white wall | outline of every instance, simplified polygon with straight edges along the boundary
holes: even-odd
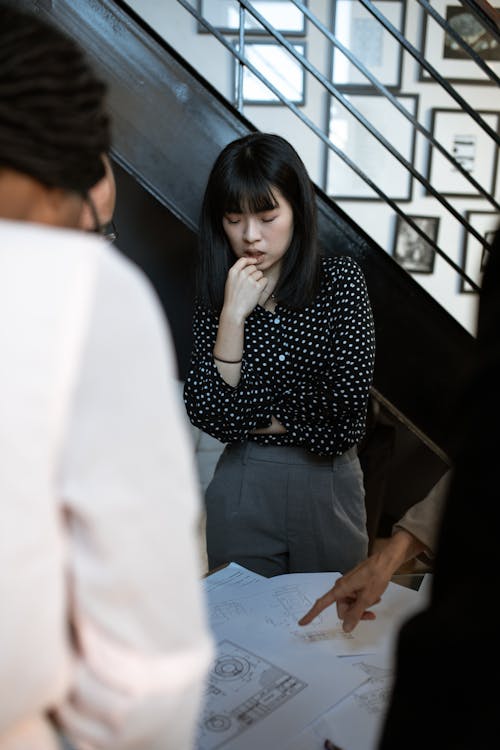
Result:
[[[227,98],[231,99],[234,63],[229,52],[214,38],[197,32],[195,19],[175,0],[128,0],[129,5],[140,15]],[[321,141],[290,112],[283,107],[254,105],[244,107],[243,114],[263,131],[278,132],[292,142],[303,159],[314,181],[323,186],[323,167],[325,148]],[[458,274],[437,254],[432,274],[413,274],[417,281],[443,305],[467,330],[474,333],[477,308],[477,294],[460,293]],[[426,196],[422,185],[414,178],[412,201],[399,204],[407,215],[440,216],[438,244],[460,267],[465,232],[461,224],[433,196]],[[396,216],[392,208],[380,201],[352,201],[337,201],[341,207],[387,251],[391,253]],[[418,81],[417,62],[405,51],[403,61],[401,93],[418,94],[418,119],[428,129],[432,107],[458,109],[457,103],[436,84]],[[327,94],[311,75],[306,74],[306,102],[301,111],[324,131],[326,122]],[[500,110],[500,99],[496,87],[455,84],[456,90],[477,110]],[[325,76],[329,75],[330,54],[328,40],[309,22],[306,40],[308,58]],[[418,49],[423,11],[418,1],[407,2],[405,35]],[[462,216],[467,211],[493,211],[491,205],[483,198],[446,198]],[[331,0],[309,0],[309,7],[322,23],[329,26],[331,14]],[[422,136],[417,134],[414,167],[424,175],[429,145]],[[500,176],[497,175],[496,199],[500,193]],[[476,253],[482,248],[476,242]]]

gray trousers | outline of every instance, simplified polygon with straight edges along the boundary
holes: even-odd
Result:
[[[232,561],[267,577],[290,572],[346,572],[367,556],[368,544],[363,478],[356,447],[339,456],[331,457],[318,456],[299,447],[263,446],[253,442],[228,445],[223,451],[205,495],[207,518],[207,554],[210,569]]]

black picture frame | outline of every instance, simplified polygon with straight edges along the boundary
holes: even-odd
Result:
[[[306,102],[306,82],[305,69],[283,46],[278,43],[267,40],[254,40],[245,42],[245,58],[269,80],[284,97],[298,106],[304,106]],[[243,100],[243,105],[276,106],[283,106],[282,101],[258,79],[248,67],[244,66],[242,86]],[[234,57],[233,78],[234,101],[237,101],[238,72],[240,67],[240,61]],[[307,46],[305,42],[294,42],[293,46],[299,53],[305,57],[307,53]],[[234,41],[234,47],[238,50],[238,42]]]
[[[432,135],[489,194],[494,195],[496,186],[498,159],[498,147],[495,142],[468,113],[460,109],[444,108],[432,108],[430,130]],[[451,197],[483,198],[481,195],[443,154],[429,144],[426,178],[441,195]],[[477,113],[494,132],[500,133],[500,111],[488,110],[477,110]]]
[[[331,28],[334,35],[345,47],[349,49],[380,83],[392,90],[401,89],[402,69],[402,47],[398,42],[368,10],[357,0],[333,0]],[[362,89],[374,86],[334,44],[331,56],[331,80],[337,86],[341,86],[345,89]],[[405,26],[406,10],[406,3],[401,0],[373,0],[373,4],[402,34]]]
[[[393,238],[392,253],[393,258],[407,271],[413,274],[432,274],[434,270],[436,251],[428,241],[423,237],[406,221],[401,216],[397,214]],[[438,216],[407,215],[435,244],[437,239],[440,220]]]
[[[421,26],[420,51],[424,58],[446,79],[452,83],[463,83],[475,85],[495,85],[495,83],[434,19],[422,8],[423,17]],[[482,27],[476,15],[470,10],[456,1],[446,0],[433,0],[432,5],[442,18],[448,21],[476,53],[496,74],[500,76],[500,44],[487,30]],[[423,67],[419,65],[419,81],[435,83],[435,79]],[[500,2],[490,2],[494,9],[500,12]],[[482,29],[482,36],[474,33],[474,29]]]
[[[413,175],[334,97],[330,97],[329,116],[326,129],[331,142],[367,175],[387,197],[400,202],[412,201]],[[402,115],[386,97],[373,91],[342,92],[349,103],[355,107],[364,118],[374,126],[409,163],[413,166],[415,153],[415,129],[412,123]],[[326,145],[324,183],[326,193],[336,201],[343,200],[384,201],[381,197],[338,156]],[[395,94],[398,101],[417,119],[419,96],[415,94]]]
[[[461,258],[461,267],[465,274],[481,288],[482,277],[489,253],[488,249],[464,227]],[[473,228],[488,242],[492,242],[494,234],[500,226],[500,213],[492,211],[476,211],[470,210],[465,212],[464,217],[468,224]],[[478,293],[466,280],[460,277],[460,293]]]
[[[307,29],[307,18],[290,0],[253,0],[254,8],[277,30],[288,37],[305,37]],[[197,11],[221,33],[227,35],[237,35],[239,31],[239,3],[234,0],[197,0]],[[245,33],[254,36],[269,36],[269,32],[247,12],[245,16]],[[198,22],[197,33],[210,33],[202,24]],[[303,4],[307,6],[309,0],[302,0]]]

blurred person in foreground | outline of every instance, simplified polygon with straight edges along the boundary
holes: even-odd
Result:
[[[195,530],[201,508],[187,425],[176,391],[173,347],[162,309],[147,279],[99,235],[108,217],[95,215],[103,206],[95,192],[104,175],[111,129],[104,108],[105,88],[91,70],[78,47],[56,29],[0,0],[0,298],[2,367],[0,371],[0,433],[1,457],[0,594],[3,605],[0,623],[0,750],[47,750],[59,747],[62,735],[78,750],[183,750],[193,747],[205,677],[213,654],[204,605]],[[89,200],[94,218],[89,227]]]
[[[496,679],[494,651],[498,640],[498,623],[494,613],[495,593],[498,589],[498,530],[500,526],[500,486],[498,480],[497,438],[500,421],[500,232],[497,228],[485,270],[479,300],[476,356],[456,413],[456,422],[451,433],[457,435],[452,456],[454,469],[439,531],[430,602],[427,608],[409,619],[401,628],[397,644],[395,681],[379,744],[379,750],[407,750],[452,748],[456,750],[484,749],[494,744],[498,723],[498,695],[491,681]]]

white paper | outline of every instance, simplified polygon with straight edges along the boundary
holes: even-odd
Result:
[[[203,579],[204,588],[207,594],[213,595],[216,590],[225,589],[230,592],[236,594],[250,584],[256,582],[265,582],[269,579],[245,568],[232,561],[230,564],[213,573]]]
[[[205,703],[199,726],[197,750],[255,750],[273,748],[296,750],[319,750],[328,736],[345,750],[372,750],[388,695],[396,635],[402,622],[425,604],[427,597],[412,589],[391,582],[373,611],[378,615],[374,621],[361,622],[351,634],[345,634],[337,617],[335,604],[328,608],[310,625],[302,627],[297,623],[315,601],[333,585],[340,573],[291,574],[269,578],[260,577],[234,564],[213,575],[218,578],[207,586],[207,600],[211,627],[217,644],[217,653],[208,681]]]
[[[338,657],[344,663],[350,662],[351,668],[366,676],[367,680],[347,697],[317,719],[287,745],[285,750],[323,750],[326,737],[344,750],[376,750],[392,687],[393,672],[385,657],[377,654],[363,657]]]
[[[430,600],[431,592],[433,580],[433,574],[431,573],[424,574],[422,582],[419,588],[419,593],[422,600],[423,605],[429,604]]]
[[[280,634],[272,628],[256,630],[248,620],[245,630],[229,622],[216,630],[216,657],[208,679],[205,703],[200,722],[196,750],[216,750],[223,747],[233,750],[255,750],[259,748],[281,748],[315,719],[366,681],[366,676],[340,659],[325,660],[321,654],[312,654],[283,647]]]
[[[264,584],[248,587],[244,596],[240,594],[232,598],[220,599],[209,607],[211,623],[217,625],[231,620],[236,626],[237,620],[244,629],[246,620],[252,618],[252,627],[258,629],[263,626],[274,628],[281,633],[283,651],[294,650],[302,646],[323,651],[325,655],[353,655],[367,653],[375,653],[384,649],[393,641],[402,621],[422,607],[422,598],[417,591],[392,583],[386,589],[379,604],[372,608],[377,616],[375,620],[360,622],[352,633],[344,633],[334,605],[326,609],[308,626],[299,626],[298,621],[312,605],[316,599],[326,592],[340,575],[339,573],[299,573],[264,579]]]

